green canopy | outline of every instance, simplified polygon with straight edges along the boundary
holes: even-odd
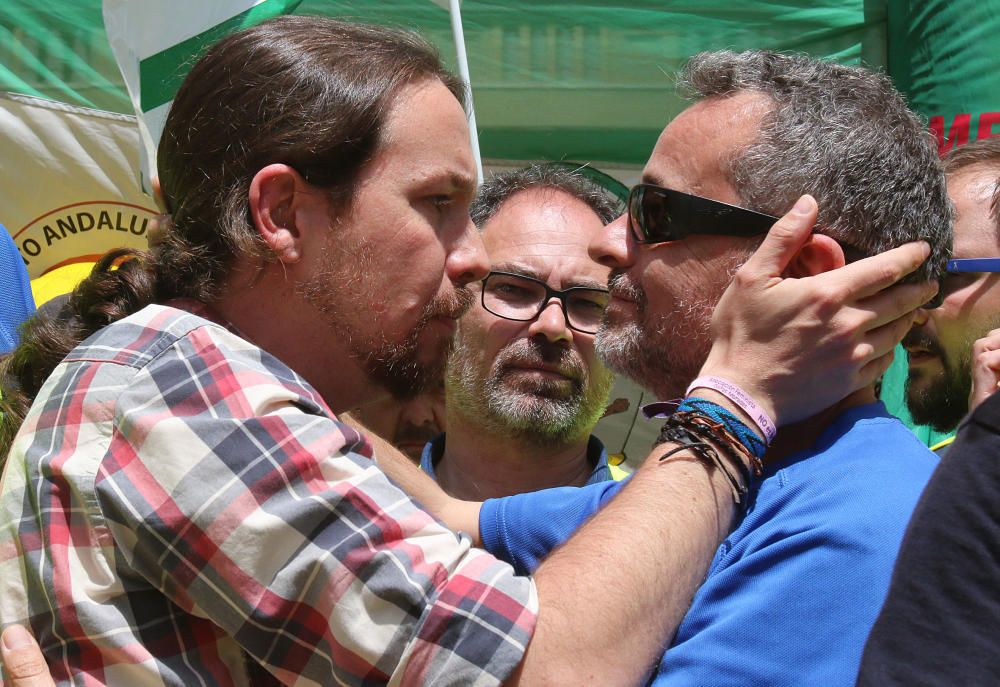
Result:
[[[928,121],[942,151],[1000,130],[1000,71],[996,70],[995,37],[1000,31],[1000,0],[698,0],[636,0],[623,7],[593,1],[513,0],[464,0],[461,8],[482,157],[493,164],[540,160],[575,160],[607,168],[626,181],[634,179],[666,121],[685,107],[675,86],[674,75],[686,59],[701,50],[759,48],[800,51],[842,62],[884,69]],[[105,32],[101,0],[6,0],[0,4],[0,221],[13,235],[34,277],[79,257],[101,252],[116,242],[142,244],[147,220],[155,211],[138,187],[139,143],[132,103]],[[455,48],[447,4],[441,0],[260,0],[240,16],[193,31],[172,47],[141,59],[141,110],[169,102],[174,89],[202,48],[226,32],[281,12],[319,14],[417,29],[436,44],[448,63],[455,68]],[[174,0],[164,6],[209,14],[217,5]],[[903,375],[891,375],[885,391],[898,409]],[[131,4],[130,11],[157,4]]]
[[[576,159],[642,165],[664,123],[684,107],[674,88],[674,72],[688,57],[700,50],[762,48],[803,51],[849,63],[885,64],[887,13],[860,0],[820,0],[808,3],[780,2],[634,2],[625,7],[593,2],[486,2],[467,0],[461,6],[483,157],[495,159]],[[0,8],[0,89],[120,113],[133,112],[105,34],[99,0],[34,2],[7,0]],[[304,0],[294,8],[295,13],[320,14],[415,28],[437,44],[446,60],[454,65],[454,47],[448,12],[429,0],[386,0],[379,2]],[[193,51],[206,41],[190,41]],[[172,73],[174,84],[183,71]],[[174,53],[173,60],[189,57]]]

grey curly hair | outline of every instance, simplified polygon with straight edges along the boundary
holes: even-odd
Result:
[[[864,256],[877,254],[906,242],[921,239],[931,244],[931,256],[911,278],[920,281],[940,278],[952,248],[952,209],[947,193],[943,171],[932,138],[885,75],[861,68],[821,61],[807,56],[760,51],[699,53],[688,62],[681,76],[681,85],[695,99],[724,97],[743,91],[758,91],[773,101],[773,109],[763,117],[759,138],[724,161],[729,180],[749,208],[776,215],[786,213],[801,194],[810,193],[819,204],[818,230]]]

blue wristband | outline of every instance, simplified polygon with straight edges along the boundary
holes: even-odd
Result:
[[[700,397],[686,397],[677,408],[677,412],[696,412],[711,419],[720,424],[738,440],[755,458],[762,459],[768,446],[759,435],[727,409],[720,405]]]

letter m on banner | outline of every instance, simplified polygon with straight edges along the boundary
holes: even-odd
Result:
[[[946,138],[945,133],[945,117],[940,115],[931,117],[929,123],[930,130],[934,135],[937,141],[939,155],[944,155],[954,147],[966,144],[969,139],[971,117],[970,113],[961,113],[956,115],[952,122]]]

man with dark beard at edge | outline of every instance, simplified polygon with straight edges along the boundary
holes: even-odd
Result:
[[[955,206],[954,248],[948,271],[942,282],[943,301],[939,307],[920,311],[903,343],[908,355],[909,369],[906,386],[906,404],[915,422],[929,425],[938,432],[952,432],[969,411],[974,369],[989,375],[990,366],[997,367],[996,354],[989,353],[1000,348],[1000,316],[1000,258],[1000,219],[998,203],[1000,196],[1000,138],[995,137],[976,141],[952,150],[944,161],[949,194]],[[932,449],[940,453],[945,452],[953,437],[942,441]]]
[[[944,685],[993,686],[1000,675],[1000,398],[996,393],[1000,379],[1000,330],[1000,227],[1000,138],[993,137],[954,149],[945,160],[949,193],[956,207],[954,269],[942,282],[944,300],[941,308],[918,313],[913,329],[903,341],[910,355],[908,402],[914,416],[943,430],[956,426],[967,406],[972,413],[959,424],[956,436],[920,500],[903,541],[888,596],[866,646],[858,682],[859,687],[937,687]]]

